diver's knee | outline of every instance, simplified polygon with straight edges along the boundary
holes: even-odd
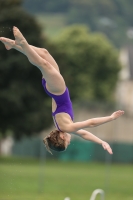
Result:
[[[48,50],[44,48],[42,48],[42,51],[44,55],[45,55],[49,54]]]

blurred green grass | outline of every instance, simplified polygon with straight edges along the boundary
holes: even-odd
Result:
[[[43,33],[47,35],[48,37],[53,38],[57,36],[58,36],[59,33],[67,26],[66,19],[66,15],[64,14],[36,14],[35,16],[37,20],[42,27],[42,29]]]
[[[63,200],[67,196],[71,197],[71,200],[89,200],[92,193],[94,189],[100,188],[105,190],[106,200],[133,200],[133,178],[132,174],[133,170],[133,166],[131,165],[114,164],[110,166],[106,164],[102,163],[94,163],[88,162],[84,163],[78,162],[71,162],[51,161],[47,160],[43,162],[39,160],[27,158],[23,159],[19,158],[4,158],[0,157],[0,200],[45,200]],[[100,195],[95,199],[100,200]],[[107,172],[111,172],[108,175]]]

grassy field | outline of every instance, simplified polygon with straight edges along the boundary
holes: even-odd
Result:
[[[133,165],[126,165],[114,164],[110,166],[106,164],[94,163],[65,162],[53,161],[46,161],[40,162],[39,160],[29,159],[7,158],[0,158],[0,200],[63,200],[67,196],[71,197],[71,200],[89,200],[92,193],[94,189],[100,188],[105,190],[105,194],[106,200],[133,200]],[[100,200],[100,195],[95,199]]]

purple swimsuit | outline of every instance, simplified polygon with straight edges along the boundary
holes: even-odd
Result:
[[[42,80],[42,84],[46,93],[55,100],[56,104],[57,104],[57,108],[56,108],[55,112],[52,112],[52,115],[57,127],[60,132],[61,130],[60,131],[59,127],[56,121],[55,116],[58,113],[65,113],[69,114],[69,115],[73,121],[73,112],[72,103],[70,99],[69,92],[68,88],[66,88],[65,92],[63,94],[59,95],[55,95],[49,92],[46,87],[46,82],[44,78]]]

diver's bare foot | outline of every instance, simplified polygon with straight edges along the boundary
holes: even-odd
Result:
[[[15,41],[4,37],[0,37],[0,41],[4,44],[6,49],[9,50],[13,48],[15,44]]]
[[[13,31],[15,39],[15,44],[18,45],[23,46],[21,45],[25,44],[26,40],[18,28],[14,26],[13,29]]]

